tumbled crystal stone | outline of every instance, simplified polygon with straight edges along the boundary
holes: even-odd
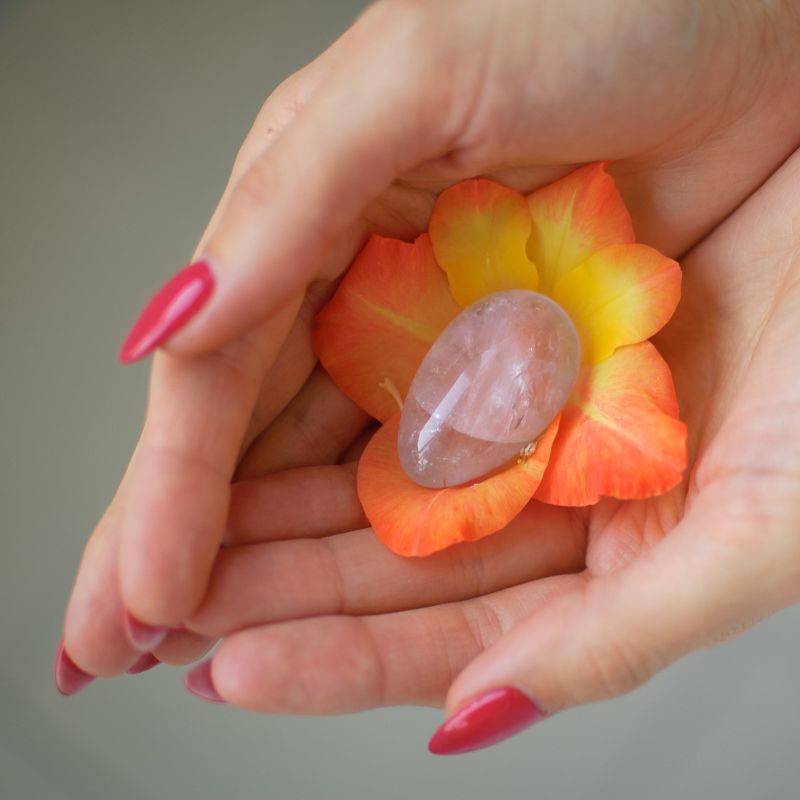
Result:
[[[481,479],[520,456],[525,446],[534,443],[560,411],[575,385],[580,365],[580,347],[577,331],[567,314],[548,297],[528,290],[509,290],[486,296],[460,313],[434,343],[414,377],[402,410],[398,439],[398,453],[403,470],[414,482],[433,489],[454,486]]]

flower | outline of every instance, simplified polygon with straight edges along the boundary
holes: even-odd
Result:
[[[528,196],[487,179],[470,179],[446,189],[436,201],[427,231],[410,243],[373,235],[356,258],[332,298],[317,316],[313,342],[321,363],[342,391],[383,424],[365,449],[358,467],[357,492],[375,533],[391,550],[403,555],[426,555],[459,542],[479,539],[505,527],[532,499],[560,506],[588,506],[605,496],[636,500],[664,493],[679,483],[686,465],[686,426],[678,419],[678,405],[670,369],[648,339],[666,324],[679,301],[681,273],[678,263],[635,241],[630,216],[604,163],[584,166]],[[489,293],[521,287],[547,294],[569,314],[580,336],[583,362],[576,386],[560,415],[542,436],[532,457],[474,484],[442,489],[427,489],[411,481],[401,469],[396,446],[400,405],[426,352],[451,320],[465,307]]]

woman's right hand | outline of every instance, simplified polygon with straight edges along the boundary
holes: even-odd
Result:
[[[689,651],[733,637],[770,614],[800,600],[800,359],[800,250],[796,221],[800,216],[800,149],[740,208],[686,257],[682,300],[675,316],[656,341],[675,375],[682,417],[689,426],[689,469],[683,482],[664,495],[631,501],[606,498],[587,508],[557,507],[534,501],[501,533],[422,558],[402,558],[389,551],[366,525],[356,494],[353,464],[291,470],[236,485],[229,522],[230,545],[219,554],[205,603],[188,624],[194,630],[224,639],[213,658],[187,673],[187,687],[199,696],[266,713],[347,713],[380,705],[443,704],[452,716],[430,743],[434,753],[464,752],[497,742],[552,712],[625,694]],[[637,389],[609,364],[650,365],[640,344],[620,349],[595,369],[628,400],[625,419],[636,427],[642,403],[658,405],[658,380],[649,368]],[[621,422],[600,390],[586,402],[586,411],[612,428]],[[609,457],[602,462],[605,476],[633,463],[624,458],[621,468]],[[636,400],[645,385],[647,401]]]
[[[609,158],[632,211],[638,238],[676,257],[693,246],[761,184],[794,147],[800,134],[796,4],[735,2],[720,7],[682,0],[644,4],[621,0],[601,4],[523,0],[383,0],[371,7],[329,51],[286,83],[266,103],[240,153],[229,184],[197,250],[213,267],[215,288],[208,302],[181,328],[152,342],[164,350],[155,358],[146,423],[122,485],[88,544],[66,615],[65,648],[79,669],[91,675],[113,675],[129,667],[140,649],[154,648],[166,631],[190,617],[203,598],[223,534],[231,480],[295,466],[336,461],[367,422],[317,371],[309,337],[312,314],[370,231],[408,238],[424,228],[435,193],[450,183],[480,173],[530,191],[584,161]],[[193,658],[207,644],[181,632],[167,638],[157,654],[175,662]],[[79,677],[60,687],[68,693],[85,682],[63,657],[60,673]],[[126,613],[132,617],[137,647],[126,630]]]

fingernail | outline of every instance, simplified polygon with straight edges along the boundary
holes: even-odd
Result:
[[[154,350],[188,322],[206,303],[212,293],[215,283],[214,276],[208,263],[203,260],[187,266],[170,279],[149,301],[134,324],[125,340],[119,353],[119,360],[126,364],[140,359]]]
[[[93,681],[95,677],[83,671],[76,665],[65,651],[63,638],[59,644],[54,663],[54,681],[55,687],[59,693],[65,696],[73,695],[80,691]]]
[[[130,612],[126,612],[125,619],[125,624],[128,637],[131,643],[139,652],[146,653],[153,651],[162,643],[168,632],[168,628],[161,626],[152,626],[142,622],[132,615]]]
[[[226,703],[216,690],[213,684],[211,673],[211,661],[207,660],[187,672],[184,678],[184,688],[191,694],[207,701],[215,703]]]
[[[544,718],[546,714],[524,693],[514,687],[502,687],[484,693],[468,702],[448,719],[434,734],[429,743],[430,753],[441,755],[459,754],[491,746],[518,733]]]
[[[132,675],[136,675],[149,670],[161,663],[158,658],[151,653],[146,653],[139,658],[127,671],[127,674]]]

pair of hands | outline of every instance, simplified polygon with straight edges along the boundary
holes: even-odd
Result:
[[[794,345],[800,330],[800,247],[795,220],[800,214],[800,137],[797,2],[708,4],[679,0],[644,5],[622,0],[599,4],[538,0],[381,0],[324,54],[277,89],[259,114],[197,252],[214,266],[215,289],[207,304],[165,343],[154,359],[147,421],[119,490],[89,541],[68,607],[64,630],[66,658],[77,675],[112,676],[132,666],[145,648],[167,663],[194,662],[221,636],[213,661],[195,673],[195,689],[235,705],[264,712],[330,713],[401,703],[444,704],[449,712],[497,687],[518,687],[548,712],[624,693],[692,648],[724,639],[799,598],[800,590],[800,364]],[[684,299],[657,343],[675,374],[683,419],[689,424],[690,470],[683,485],[667,495],[636,503],[606,500],[589,509],[563,509],[533,503],[501,534],[421,560],[405,560],[386,551],[367,528],[355,494],[352,459],[364,442],[369,422],[315,365],[309,334],[314,315],[370,231],[407,239],[424,229],[435,194],[453,181],[484,173],[527,192],[569,171],[572,165],[601,158],[615,160],[613,171],[631,211],[638,238],[684,263]]]

